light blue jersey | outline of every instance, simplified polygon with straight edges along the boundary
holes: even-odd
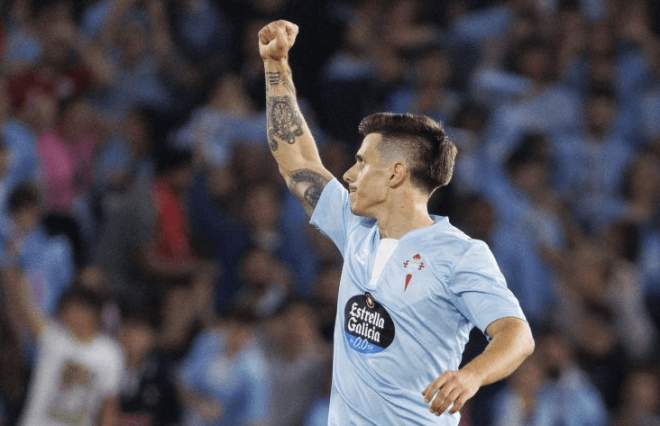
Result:
[[[423,399],[422,390],[445,370],[457,370],[471,329],[475,326],[484,331],[491,322],[503,317],[525,318],[516,299],[509,290],[492,254],[485,243],[470,239],[443,217],[433,216],[434,226],[412,231],[402,237],[373,287],[369,285],[372,268],[380,240],[379,230],[374,220],[351,214],[348,193],[335,178],[324,189],[311,221],[337,245],[344,258],[334,336],[334,367],[329,419],[329,426],[367,425],[382,426],[425,425],[458,425],[460,414],[435,416]]]

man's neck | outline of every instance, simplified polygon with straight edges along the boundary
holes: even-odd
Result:
[[[418,229],[430,226],[434,223],[433,219],[429,216],[426,203],[419,200],[414,200],[411,198],[398,200],[380,213],[375,216],[380,232],[381,238],[390,238],[399,239],[409,232]]]

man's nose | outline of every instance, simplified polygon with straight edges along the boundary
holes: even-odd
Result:
[[[352,167],[345,172],[343,176],[343,180],[348,183],[352,182],[353,180],[351,176]]]

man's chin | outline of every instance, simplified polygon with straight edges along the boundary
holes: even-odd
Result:
[[[367,217],[367,214],[362,210],[352,205],[351,204],[350,209],[352,214],[363,217]]]

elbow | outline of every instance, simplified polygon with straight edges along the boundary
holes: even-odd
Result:
[[[523,359],[525,359],[533,354],[535,350],[535,341],[530,328],[528,324],[525,324],[520,340],[523,354]]]

